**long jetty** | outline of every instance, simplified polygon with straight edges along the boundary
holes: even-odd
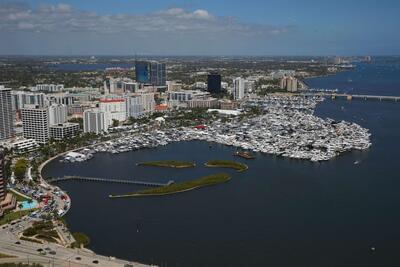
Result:
[[[333,99],[340,98],[344,98],[348,100],[358,99],[365,100],[374,100],[385,101],[383,100],[389,101],[393,101],[397,102],[398,100],[400,103],[400,96],[393,96],[375,95],[355,94],[336,93],[326,92],[317,92],[313,93],[302,93],[299,95],[306,96],[318,96],[329,97]]]
[[[93,177],[71,176],[66,176],[62,177],[54,178],[46,180],[49,183],[55,183],[63,181],[78,181],[99,182],[113,183],[126,184],[131,184],[145,186],[154,187],[158,187],[167,186],[173,184],[174,182],[175,181],[171,180],[166,183],[151,182],[134,180],[114,179],[99,178]]]

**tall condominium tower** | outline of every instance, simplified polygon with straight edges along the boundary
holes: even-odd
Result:
[[[52,104],[49,108],[49,125],[53,125],[62,124],[66,122],[67,120],[68,111],[68,107],[66,105],[60,104]]]
[[[0,140],[10,138],[14,136],[13,119],[12,99],[11,94],[11,89],[5,88],[4,86],[0,86]]]
[[[221,75],[215,72],[214,73],[210,73],[207,78],[207,87],[209,92],[212,93],[220,93],[221,91]]]
[[[245,88],[245,80],[242,78],[239,77],[233,80],[233,95],[235,100],[239,100],[244,98]]]
[[[4,199],[6,195],[6,182],[5,165],[5,158],[4,151],[2,150],[0,150],[0,201],[4,200]]]
[[[148,63],[150,64],[150,84],[154,85],[155,86],[166,86],[166,64],[153,61],[153,62]]]
[[[137,82],[146,84],[150,82],[150,73],[149,66],[148,62],[136,62],[135,65],[135,70],[136,80]]]
[[[40,144],[44,144],[48,143],[49,139],[49,113],[48,108],[42,108],[35,106],[27,106],[22,109],[21,116],[22,114],[23,130],[23,134],[24,138],[28,139],[32,139],[36,140]]]
[[[83,118],[84,124],[83,123],[85,133],[94,133],[99,134],[107,131],[109,126],[108,122],[107,113],[98,109],[93,109],[89,110],[85,110],[83,114]]]
[[[154,61],[139,61],[141,62],[136,62],[135,67],[136,81],[141,82],[139,83],[150,84],[156,86],[166,86],[166,65],[165,63],[161,63]]]

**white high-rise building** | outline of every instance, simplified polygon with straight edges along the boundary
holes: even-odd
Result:
[[[122,122],[127,120],[127,106],[124,98],[115,98],[113,99],[104,99],[100,100],[99,107],[100,110],[106,113],[107,113],[108,124],[111,125],[113,120],[118,120],[116,121]]]
[[[65,123],[67,120],[68,112],[68,108],[66,105],[60,104],[54,104],[49,107],[49,124],[52,125],[56,125]]]
[[[93,133],[100,134],[104,132],[107,132],[109,126],[107,117],[107,113],[98,109],[91,109],[89,110],[85,110],[83,114],[84,125],[84,133]]]
[[[144,110],[146,113],[150,113],[154,112],[155,108],[155,102],[154,93],[142,93],[141,95],[140,93],[142,103]]]
[[[23,126],[23,134],[24,138],[29,139],[33,139],[40,144],[44,144],[48,143],[49,139],[49,113],[48,108],[41,108],[37,106],[27,106],[21,110]]]
[[[45,104],[45,94],[41,93],[36,93],[21,91],[13,91],[12,94],[12,98],[13,110],[20,110],[26,106],[24,105],[33,105],[43,107]]]
[[[10,138],[14,136],[14,124],[13,115],[12,104],[11,89],[5,88],[4,86],[0,86],[0,140],[2,139],[6,139]]]
[[[38,84],[33,89],[37,91],[54,92],[60,92],[64,90],[64,85],[62,84]]]
[[[108,77],[104,82],[104,90],[106,94],[112,94],[117,93],[119,94],[127,92],[136,92],[139,88],[139,83],[134,82],[132,79],[128,78],[116,78]]]
[[[127,102],[127,115],[131,117],[137,118],[149,114],[153,113],[155,109],[155,106],[154,93],[143,93],[141,94],[137,94],[129,96],[126,100]]]
[[[245,86],[245,79],[239,77],[233,80],[233,96],[235,100],[239,100],[244,98]]]

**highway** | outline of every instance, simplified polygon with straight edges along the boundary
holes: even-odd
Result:
[[[45,266],[99,266],[104,267],[108,266],[113,267],[133,266],[137,267],[148,266],[143,264],[130,262],[105,256],[98,255],[91,251],[86,249],[77,249],[67,248],[60,245],[51,243],[45,244],[41,244],[20,240],[16,237],[20,233],[32,223],[31,219],[26,218],[13,225],[3,226],[0,230],[0,252],[9,255],[15,256],[18,258],[2,259],[1,258],[0,263],[9,262],[21,262],[40,263]]]

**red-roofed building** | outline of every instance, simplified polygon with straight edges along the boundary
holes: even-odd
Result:
[[[193,128],[195,128],[199,130],[205,130],[207,127],[204,125],[198,125]]]

